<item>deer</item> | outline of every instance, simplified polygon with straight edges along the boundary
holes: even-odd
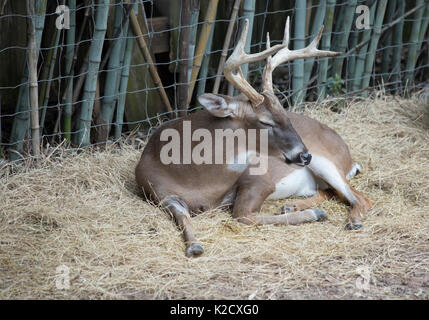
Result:
[[[335,195],[350,205],[346,226],[350,231],[362,228],[366,213],[371,207],[371,201],[349,184],[349,180],[362,170],[361,166],[353,161],[347,144],[333,129],[303,114],[286,111],[274,93],[272,75],[274,69],[281,64],[297,59],[337,56],[341,53],[316,49],[323,32],[323,25],[313,41],[304,49],[289,50],[289,16],[286,21],[283,42],[271,47],[268,33],[266,50],[251,54],[246,53],[244,49],[249,23],[246,19],[236,46],[224,66],[224,77],[240,91],[239,95],[233,97],[220,94],[204,93],[197,97],[203,109],[180,118],[164,122],[149,137],[135,170],[136,181],[146,197],[172,216],[182,233],[186,247],[185,252],[187,257],[198,257],[204,253],[204,248],[196,237],[190,216],[218,207],[232,208],[232,217],[241,223],[249,225],[295,225],[328,219],[325,211],[313,207]],[[173,142],[162,134],[169,130],[176,131],[180,139],[204,130],[215,136],[217,130],[249,132],[253,130],[267,133],[259,136],[253,146],[233,158],[245,158],[240,164],[232,163],[164,163],[160,155],[166,145]],[[260,93],[250,85],[243,75],[241,65],[266,60],[262,75],[262,89]],[[292,197],[300,199],[285,203],[279,215],[262,215],[260,211],[264,201],[286,199]],[[263,141],[267,142],[266,151],[266,170],[253,175],[250,170],[255,169],[255,162],[251,155],[261,156]],[[199,141],[190,141],[189,145],[194,148]],[[184,128],[187,123],[192,125],[186,134]],[[233,150],[240,152],[235,144]]]

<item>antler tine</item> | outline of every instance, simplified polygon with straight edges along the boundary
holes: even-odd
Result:
[[[277,52],[272,58],[269,65],[267,64],[264,70],[264,75],[263,90],[273,91],[272,82],[272,73],[275,68],[281,64],[290,61],[298,59],[303,59],[319,57],[334,57],[342,54],[338,52],[320,50],[316,48],[321,38],[323,32],[324,26],[321,27],[317,35],[310,44],[306,47],[301,49],[293,50],[289,50],[288,46],[289,38],[289,16],[286,22],[285,33],[283,43],[285,47]]]
[[[283,44],[285,44],[287,48],[289,44],[289,40],[290,36],[289,38],[290,22],[290,17],[288,16],[285,24],[285,28],[284,35]]]
[[[277,45],[271,48],[268,48],[260,53],[250,54],[245,53],[244,48],[247,36],[249,24],[249,20],[245,18],[245,24],[239,40],[233,52],[226,62],[225,64],[224,71],[225,78],[233,84],[233,85],[247,96],[251,102],[253,106],[257,106],[263,102],[264,97],[260,94],[248,83],[243,75],[240,67],[241,65],[262,60],[284,48],[284,45]]]
[[[272,59],[271,55],[269,56],[268,56],[266,60],[266,64],[264,68],[262,77],[263,91],[265,91],[269,90],[273,91],[272,78],[272,70],[273,72],[272,63]],[[269,32],[267,32],[267,36],[266,47],[268,50],[271,46],[270,45],[270,39]],[[287,40],[286,41],[286,37],[283,42],[283,44],[285,44]]]

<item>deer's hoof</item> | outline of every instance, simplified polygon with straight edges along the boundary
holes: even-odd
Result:
[[[362,223],[351,223],[353,222],[346,224],[346,229],[351,230],[359,230],[363,228],[363,227]]]
[[[312,209],[314,213],[316,216],[316,220],[319,221],[324,221],[328,219],[328,217],[324,210],[318,209]]]
[[[200,244],[196,243],[193,243],[187,247],[186,252],[186,256],[189,257],[197,257],[203,254],[204,253],[204,249],[203,248]]]

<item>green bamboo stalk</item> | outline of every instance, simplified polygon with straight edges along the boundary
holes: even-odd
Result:
[[[424,10],[419,10],[415,12],[409,42],[410,43],[408,52],[407,61],[404,80],[405,80],[405,84],[408,88],[413,85],[414,81],[415,66],[417,61],[418,56],[417,52],[420,32],[420,29],[422,25],[422,18]],[[424,4],[424,0],[416,0],[416,6]]]
[[[294,45],[294,50],[305,48],[305,38],[306,16],[307,7],[306,6],[306,1],[295,1],[295,17],[294,38],[295,36]],[[293,103],[297,104],[301,103],[304,97],[302,90],[304,83],[304,61],[301,59],[293,61],[293,75],[292,79],[293,99]]]
[[[37,158],[40,154],[39,124],[38,95],[38,73],[37,75],[38,49],[36,43],[35,13],[35,5],[33,0],[27,0],[27,11],[30,16],[28,20],[28,41],[27,58],[29,73],[30,116],[31,124],[31,138],[33,155]]]
[[[116,110],[115,131],[115,139],[119,139],[121,136],[123,123],[123,119],[125,106],[126,94],[128,83],[129,76],[130,72],[130,66],[135,35],[132,28],[128,28],[128,32],[124,54],[122,67],[123,66],[121,75],[120,79],[119,94],[117,106]],[[138,12],[138,7],[136,2],[133,7],[131,14],[131,18],[135,17]]]
[[[54,51],[58,44],[57,43],[57,39],[60,32],[56,27],[54,33],[54,34],[49,45],[50,50],[49,51],[47,55],[46,59],[43,63],[43,69],[42,74],[40,78],[41,82],[40,88],[39,103],[40,106],[43,106],[44,98],[46,95],[47,84],[51,81],[49,75],[51,67],[51,63]]]
[[[121,76],[119,91],[118,102],[116,110],[115,129],[115,139],[119,139],[121,136],[123,123],[126,95],[130,68],[131,56],[133,45],[133,39],[128,39],[126,42],[126,47],[124,55],[123,66]],[[133,36],[131,29],[128,32],[129,37]]]
[[[210,0],[204,18],[205,23],[202,27],[198,41],[195,53],[195,57],[193,63],[193,67],[190,80],[190,85],[188,99],[188,106],[192,97],[192,96],[196,80],[200,71],[200,68],[202,68],[200,78],[204,79],[203,81],[199,81],[198,88],[198,93],[200,93],[200,84],[205,88],[205,79],[207,75],[209,56],[213,37],[214,27],[214,21],[216,14],[218,3],[219,0]]]
[[[387,5],[387,0],[379,0],[377,8],[376,17],[373,29],[373,33],[371,37],[371,40],[369,45],[368,54],[365,61],[364,75],[362,79],[361,89],[366,89],[369,85],[371,76],[374,65],[375,57],[378,44],[381,33],[381,29],[385,14]],[[363,95],[365,96],[369,93],[367,91],[363,91]]]
[[[87,146],[90,142],[90,131],[93,107],[98,77],[99,66],[101,61],[101,57],[107,25],[107,21],[110,0],[97,0],[97,7],[95,19],[95,28],[90,48],[90,59],[88,67],[88,72],[85,83],[82,101],[79,126],[79,130],[76,135],[76,143],[82,146]]]
[[[108,62],[108,70],[106,76],[104,92],[104,97],[102,103],[102,109],[101,113],[102,117],[108,126],[107,132],[108,131],[112,122],[117,98],[118,85],[117,87],[118,79],[121,75],[120,64],[122,47],[126,45],[126,41],[125,36],[128,32],[128,26],[126,21],[126,26],[122,27],[123,14],[124,8],[122,0],[117,0],[115,8],[114,26],[113,35],[119,34],[117,39],[115,39],[112,45],[111,53]]]
[[[399,22],[395,25],[393,31],[393,39],[392,43],[393,47],[392,64],[392,79],[393,87],[394,91],[397,91],[400,83],[401,83],[401,63],[403,40],[404,18]],[[404,15],[405,11],[405,2],[400,0],[399,0],[397,4],[398,8],[397,7],[398,16],[400,17]]]
[[[338,24],[337,22],[335,30],[336,34],[334,37],[333,46],[333,51],[340,52],[345,52],[347,48],[351,28],[354,21],[353,16],[354,18],[357,0],[348,0],[346,5],[342,6],[339,13]],[[341,55],[333,60],[333,65],[331,74],[333,78],[337,76],[341,77],[342,75],[343,64],[345,56]]]
[[[313,22],[311,21],[313,6],[313,0],[306,0],[307,7],[306,14],[306,26],[305,33],[307,36],[310,32],[310,24]]]
[[[420,51],[424,41],[424,37],[428,28],[429,24],[429,2],[427,2],[424,13],[422,19],[422,24],[420,29],[419,38],[418,48],[417,50],[419,56],[420,52]]]
[[[389,70],[391,58],[392,46],[391,48],[392,43],[393,33],[390,31],[388,35],[386,37],[383,45],[385,48],[383,51],[383,55],[381,69],[382,77],[384,82],[386,83],[390,77],[389,72]],[[396,0],[390,0],[388,3],[386,14],[386,23],[390,23],[393,19],[396,8]]]
[[[315,17],[314,17],[311,29],[311,39],[313,39],[316,35],[320,29],[322,27],[326,12],[326,0],[320,0],[317,9]],[[311,59],[306,59],[304,63],[304,83],[307,84],[309,82],[315,59],[316,58],[309,58]],[[306,97],[307,88],[306,86],[303,90],[303,96]]]
[[[41,109],[40,124],[40,136],[42,136],[43,132],[46,113],[49,100],[53,74],[56,63],[58,48],[61,32],[62,31],[57,29],[55,38],[52,49],[50,51],[50,55],[46,62],[49,67],[48,77],[44,79],[48,81],[43,82],[45,89],[41,93],[39,100],[39,105],[41,105],[42,111]]]
[[[76,27],[76,0],[69,0],[68,4],[70,11],[70,27],[67,31],[66,36],[66,47],[65,68],[65,72],[69,77],[73,77],[74,73],[72,69],[73,60],[74,54],[74,50]],[[69,143],[71,140],[71,130],[72,108],[73,85],[73,81],[71,80],[69,85],[66,88],[65,105],[65,109],[63,122],[64,126],[64,137]]]
[[[365,29],[362,33],[362,42],[366,42],[359,50],[357,54],[356,59],[355,67],[352,78],[353,80],[353,87],[352,85],[353,91],[360,90],[362,81],[362,76],[364,69],[369,42],[371,38],[371,34],[372,30],[371,29]],[[375,1],[370,10],[370,24],[374,21],[376,9],[376,3]]]
[[[14,119],[11,132],[10,141],[12,145],[8,154],[10,160],[14,161],[19,159],[19,154],[22,150],[24,140],[30,125],[30,118],[29,112],[30,108],[29,93],[29,87],[28,83],[29,79],[29,75],[28,64],[26,64],[24,68],[23,77],[21,81],[22,85],[20,86],[17,103],[15,111],[17,113]],[[36,51],[39,51],[45,20],[45,16],[47,0],[36,0],[35,5],[36,16],[35,18],[36,40]]]
[[[352,79],[353,75],[356,65],[356,58],[357,56],[355,52],[345,56],[348,56],[346,80],[346,88],[348,92],[352,91],[353,77]],[[350,36],[349,47],[351,48],[355,48],[358,42],[361,32],[355,28],[352,28],[351,34]]]
[[[80,28],[77,39],[75,40],[74,49],[74,53],[72,63],[70,69],[73,72],[75,66],[78,59],[78,53],[81,40],[87,24],[92,6],[89,4],[93,1],[91,0],[86,0],[85,4],[86,10],[85,8],[84,18],[80,26]],[[66,100],[66,96],[68,92],[70,86],[74,87],[73,86],[73,78],[70,73],[66,79],[66,83],[64,92],[61,100],[64,101]],[[90,36],[92,37],[92,32]],[[80,74],[82,74],[81,71]]]
[[[327,5],[325,17],[324,22],[324,34],[321,40],[321,50],[330,50],[331,44],[331,36],[334,18],[334,15],[336,0],[327,0]],[[319,99],[324,99],[326,95],[327,82],[328,66],[328,58],[321,58],[318,73],[318,93]]]

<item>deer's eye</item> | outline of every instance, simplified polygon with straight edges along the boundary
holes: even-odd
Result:
[[[263,119],[265,120],[259,120],[260,123],[265,126],[272,127],[275,125],[274,122],[270,121],[271,120],[267,120]]]

